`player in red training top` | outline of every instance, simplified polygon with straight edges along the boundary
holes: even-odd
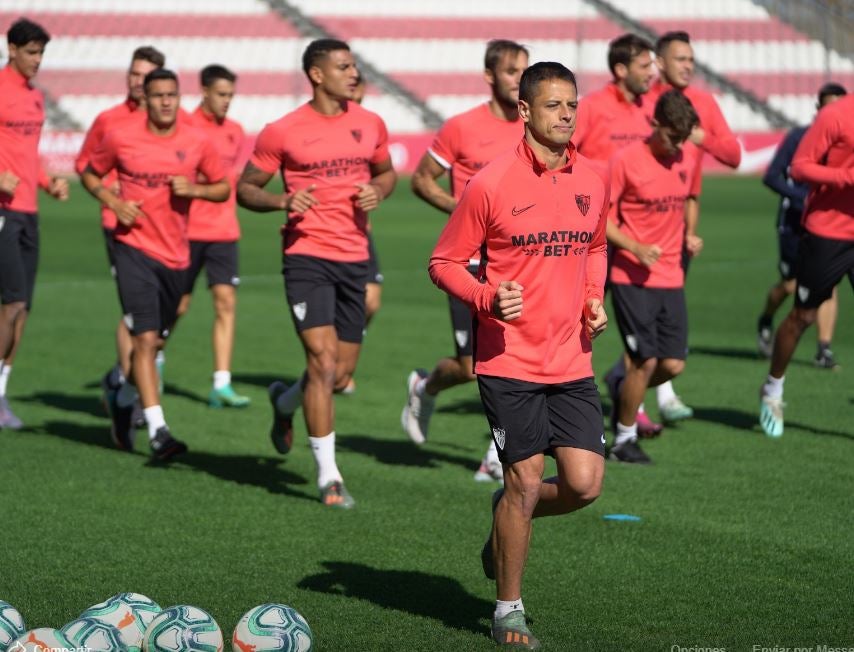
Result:
[[[203,200],[221,202],[227,199],[230,191],[225,170],[213,145],[200,131],[178,120],[180,99],[177,76],[171,70],[155,69],[144,78],[147,120],[129,120],[108,133],[93,153],[81,178],[87,190],[116,214],[115,251],[116,275],[120,300],[132,339],[131,367],[127,382],[108,394],[114,444],[125,450],[133,449],[132,407],[138,392],[144,411],[152,454],[156,460],[163,461],[186,451],[186,446],[171,436],[161,408],[155,359],[175,320],[190,257],[187,224],[191,203]],[[104,186],[102,180],[112,168],[118,171],[119,194]]]
[[[687,316],[684,292],[684,272],[682,254],[686,228],[685,213],[701,191],[700,151],[687,141],[699,119],[688,99],[676,90],[661,95],[655,105],[652,134],[644,141],[639,141],[618,152],[611,160],[611,200],[607,236],[613,251],[610,280],[615,316],[623,341],[627,358],[625,376],[613,392],[617,408],[614,421],[615,439],[609,455],[611,459],[632,463],[649,463],[650,459],[638,445],[637,411],[647,389],[673,378],[682,372],[687,351]]]
[[[834,288],[846,274],[854,289],[854,220],[851,212],[854,205],[854,124],[850,118],[854,109],[854,96],[848,95],[822,109],[804,136],[793,157],[791,167],[792,179],[810,184],[803,221],[804,232],[799,243],[797,266],[797,283],[794,306],[777,330],[769,373],[760,393],[760,423],[768,436],[778,437],[783,434],[783,387],[786,369],[802,334],[815,320],[818,307],[829,298]]]
[[[259,135],[254,152],[238,184],[239,204],[256,211],[285,211],[288,219],[283,229],[283,271],[287,301],[306,356],[306,368],[299,381],[289,387],[278,381],[268,388],[273,410],[272,441],[278,452],[287,453],[292,445],[294,411],[302,404],[311,447],[318,467],[318,485],[323,505],[347,509],[356,504],[344,485],[335,457],[333,390],[346,388],[355,369],[365,324],[365,287],[368,265],[367,217],[393,190],[396,180],[387,145],[387,130],[381,118],[352,101],[357,86],[358,70],[347,43],[332,38],[310,42],[303,55],[303,69],[311,83],[313,94],[311,101],[265,127]],[[285,188],[284,194],[271,193],[263,189],[277,171],[281,173]]]
[[[432,144],[421,160],[412,178],[412,190],[426,202],[443,212],[450,213],[454,210],[469,179],[491,161],[515,147],[524,132],[518,111],[518,90],[522,73],[528,64],[528,51],[517,43],[507,40],[493,40],[488,43],[485,55],[484,79],[492,91],[489,101],[447,120],[436,135]],[[430,420],[438,393],[453,386],[475,380],[472,368],[472,316],[469,307],[453,296],[449,296],[451,322],[456,350],[456,356],[440,359],[429,375],[423,368],[410,372],[407,382],[408,397],[401,416],[403,429],[414,443],[423,444],[427,437]],[[474,478],[479,481],[502,480],[503,474],[495,446],[492,442]],[[440,186],[436,180],[447,171],[451,176],[451,194]],[[471,253],[470,271],[476,275],[479,262],[479,253],[476,247]]]
[[[505,488],[493,494],[494,526],[481,554],[485,576],[496,580],[497,598],[491,633],[497,643],[533,650],[540,645],[527,628],[520,587],[534,518],[568,513],[590,504],[600,492],[604,471],[604,438],[601,405],[592,370],[592,339],[604,329],[607,319],[602,303],[606,273],[606,222],[609,193],[600,173],[578,158],[570,141],[575,124],[578,91],[573,73],[559,63],[543,62],[532,65],[521,76],[518,109],[526,131],[517,148],[494,160],[471,179],[441,235],[430,260],[430,276],[439,287],[471,307],[475,322],[474,367],[484,408],[504,469]],[[488,261],[477,280],[467,270],[471,253],[483,246]],[[542,481],[545,452],[556,457],[558,476]]]
[[[212,293],[215,316],[212,334],[212,342],[214,363],[213,386],[209,394],[209,405],[213,407],[247,407],[250,398],[236,394],[231,385],[231,362],[234,340],[236,316],[236,291],[239,284],[238,261],[238,241],[240,237],[240,227],[237,217],[235,187],[241,163],[239,156],[244,145],[245,135],[240,124],[226,117],[235,92],[236,74],[221,65],[209,65],[200,72],[200,83],[203,95],[201,103],[189,117],[189,123],[198,128],[214,145],[225,166],[232,193],[225,203],[193,202],[191,206],[188,233],[191,255],[183,297],[178,310],[179,317],[188,310],[194,285],[202,267],[206,267],[208,286]]]
[[[24,425],[10,408],[6,396],[8,381],[31,306],[38,262],[39,238],[37,188],[41,187],[56,199],[65,200],[68,196],[67,180],[47,177],[39,162],[38,145],[45,117],[43,95],[31,84],[40,66],[50,36],[41,26],[26,19],[19,19],[7,31],[8,65],[0,71],[0,192],[0,428],[19,429]]]
[[[123,102],[98,114],[86,135],[75,163],[75,171],[81,176],[88,165],[91,155],[100,144],[107,133],[123,121],[132,116],[140,116],[140,120],[144,120],[145,110],[144,78],[148,73],[165,65],[165,56],[153,46],[141,46],[134,50],[126,78],[127,96]],[[117,361],[113,368],[105,374],[102,384],[105,405],[107,393],[118,388],[129,373],[131,349],[131,335],[124,320],[120,318],[116,331],[116,341]],[[115,277],[114,244],[114,233],[117,223],[115,214],[107,206],[101,205],[101,221],[111,273]],[[117,173],[113,170],[101,182],[107,187],[118,191]]]

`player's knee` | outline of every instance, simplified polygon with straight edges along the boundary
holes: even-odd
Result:
[[[217,315],[233,315],[236,308],[236,294],[233,292],[220,292],[214,294],[214,307]]]
[[[803,308],[795,307],[790,314],[790,318],[795,326],[801,333],[804,331],[816,321],[817,315],[817,309],[813,308]]]
[[[0,316],[6,326],[11,326],[20,317],[26,312],[26,302],[21,301],[19,302],[13,302],[2,305],[2,310],[0,310]]]
[[[133,350],[141,354],[150,355],[156,355],[156,353],[161,347],[162,340],[156,331],[147,331],[133,336]]]
[[[379,295],[372,296],[368,295],[365,302],[366,314],[366,318],[369,319],[372,317],[380,310],[382,302]]]
[[[182,296],[177,309],[176,316],[178,318],[182,317],[188,310],[190,306],[191,300],[191,295],[187,294]]]
[[[334,352],[325,350],[320,352],[310,354],[308,358],[307,370],[310,379],[319,380],[331,386],[335,384],[337,369],[337,360]]]
[[[601,493],[603,477],[603,473],[591,470],[585,473],[575,473],[571,478],[567,480],[568,494],[566,497],[568,502],[576,505],[580,503],[585,506],[591,503],[597,499]]]
[[[685,361],[671,358],[660,361],[665,372],[672,377],[678,376],[684,371],[685,365]]]

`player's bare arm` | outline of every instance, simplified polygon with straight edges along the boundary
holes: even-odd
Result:
[[[523,286],[515,281],[501,281],[498,286],[493,302],[493,315],[502,321],[508,322],[518,319],[522,314],[523,300],[522,296]]]
[[[9,170],[0,172],[0,192],[10,195],[13,195],[19,183],[20,179],[14,173]]]
[[[363,211],[370,211],[376,209],[381,201],[385,199],[393,190],[397,180],[397,176],[392,166],[391,159],[377,164],[372,164],[370,168],[371,176],[371,181],[367,184],[357,184],[358,191],[356,197],[356,203]]]
[[[584,320],[588,336],[593,339],[602,333],[606,329],[608,321],[607,315],[601,301],[596,298],[591,298],[586,301],[584,311]]]
[[[625,249],[634,254],[643,265],[650,268],[659,258],[662,252],[660,247],[656,244],[649,244],[637,242],[622,232],[614,223],[609,221],[606,226],[606,237],[609,243],[618,248]]]
[[[119,222],[126,226],[131,226],[138,218],[144,214],[140,208],[141,202],[123,200],[102,184],[101,177],[88,165],[81,175],[81,181],[85,189],[97,200],[115,213]]]
[[[688,197],[686,201],[685,209],[686,234],[685,239],[686,249],[691,256],[696,256],[702,251],[703,245],[703,239],[696,234],[699,221],[699,199],[696,197]]]
[[[172,194],[178,197],[197,199],[214,202],[223,202],[227,200],[230,194],[230,187],[227,180],[223,180],[213,183],[193,183],[183,176],[176,176],[171,179]]]
[[[258,168],[249,162],[246,166],[237,184],[237,201],[239,205],[257,212],[267,212],[287,209],[288,198],[286,194],[271,193],[263,189],[274,175]]]
[[[445,173],[445,169],[426,151],[412,176],[411,183],[412,190],[417,196],[436,208],[446,213],[450,214],[456,206],[457,202],[451,195],[438,184],[437,179]]]

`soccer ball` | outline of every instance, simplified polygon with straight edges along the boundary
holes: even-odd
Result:
[[[71,649],[75,647],[65,636],[60,630],[49,628],[38,628],[29,631],[19,637],[15,640],[6,648],[8,652],[47,652],[54,648],[60,648]]]
[[[26,630],[23,618],[16,608],[4,601],[0,600],[0,651],[5,651],[11,642],[23,634]]]
[[[142,645],[143,652],[220,652],[224,649],[222,631],[212,616],[200,608],[187,605],[178,605],[164,610],[152,620],[145,632]]]
[[[157,603],[142,594],[134,593],[119,593],[98,604],[92,606],[83,612],[79,618],[92,618],[114,626],[120,631],[123,641],[129,652],[140,652],[141,648],[143,635],[148,625],[162,609]]]
[[[122,633],[114,626],[91,617],[81,617],[65,625],[61,631],[76,647],[103,652],[128,652],[128,647],[122,637]]]
[[[234,652],[311,652],[313,645],[312,631],[303,616],[294,609],[284,604],[267,603],[250,609],[239,621],[233,633],[232,644]]]

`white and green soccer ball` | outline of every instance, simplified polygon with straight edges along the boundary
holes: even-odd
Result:
[[[164,610],[151,621],[143,637],[142,652],[223,652],[223,637],[221,629],[212,616],[202,609],[188,605],[177,605]]]
[[[7,602],[0,600],[0,651],[5,651],[12,642],[20,636],[25,633],[26,629],[23,618],[16,608]]]
[[[128,646],[123,640],[121,632],[114,626],[91,617],[81,617],[65,625],[61,631],[76,648],[101,652],[128,652]]]
[[[310,652],[313,648],[313,635],[307,622],[301,614],[291,607],[283,604],[270,603],[257,606],[249,610],[239,621],[233,632],[232,641],[233,652]]]
[[[148,626],[152,621],[162,610],[158,604],[144,595],[137,593],[119,593],[98,604],[91,606],[81,614],[79,618],[92,618],[116,627],[121,633],[122,639],[129,652],[140,652],[142,648],[142,638]]]
[[[54,649],[75,649],[75,647],[65,636],[60,630],[49,628],[38,628],[26,632],[15,640],[6,648],[8,652],[49,652]]]

